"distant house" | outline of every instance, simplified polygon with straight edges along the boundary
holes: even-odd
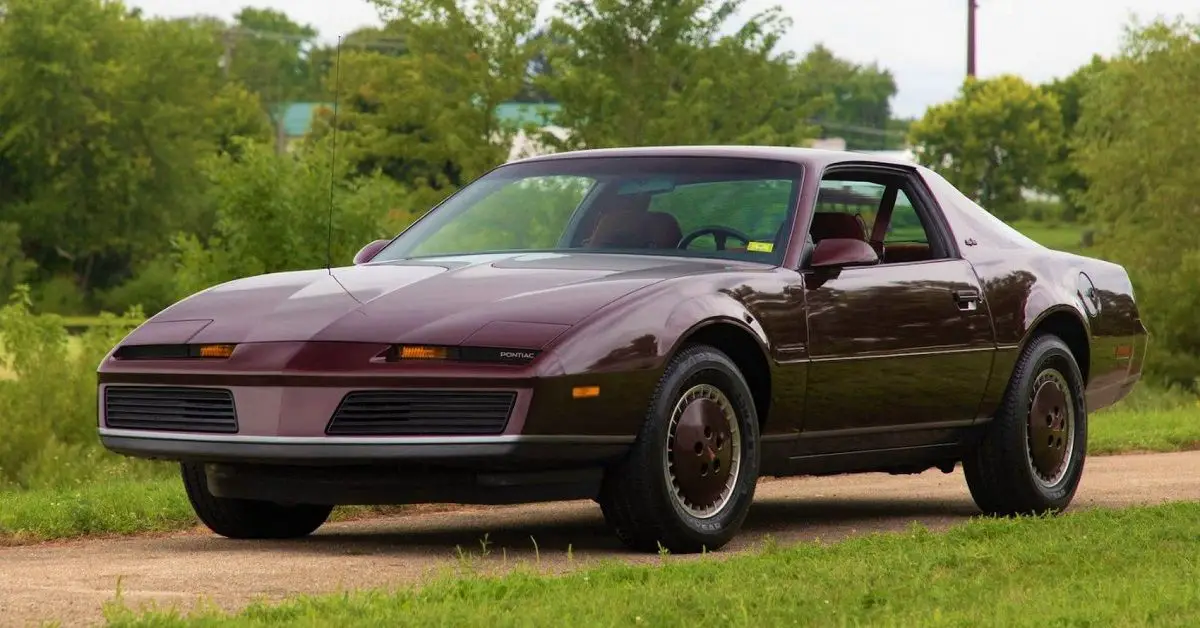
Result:
[[[332,109],[332,103],[314,102],[293,102],[285,105],[281,118],[284,141],[289,150],[311,130],[312,122],[318,109],[323,108]]]

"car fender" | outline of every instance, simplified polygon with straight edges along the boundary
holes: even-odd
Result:
[[[768,339],[762,325],[746,306],[727,291],[708,281],[691,281],[686,277],[647,286],[624,296],[602,308],[561,335],[546,349],[546,353],[554,356],[557,369],[566,374],[633,370],[661,372],[667,361],[687,337],[704,326],[722,322],[737,325],[755,337],[760,349],[767,355]]]
[[[744,304],[725,293],[710,294],[692,296],[677,304],[669,316],[665,326],[668,336],[665,340],[669,340],[669,349],[663,354],[664,361],[677,353],[688,340],[704,328],[719,324],[732,325],[746,332],[754,338],[759,349],[765,358],[770,355],[768,337],[759,320],[751,314]]]

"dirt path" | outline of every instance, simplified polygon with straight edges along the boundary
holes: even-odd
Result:
[[[65,542],[0,549],[0,626],[58,619],[68,626],[100,622],[102,603],[113,598],[119,577],[127,605],[150,602],[190,608],[201,596],[231,610],[260,595],[275,599],[291,594],[414,583],[460,565],[456,548],[479,555],[485,534],[491,543],[483,565],[498,568],[539,559],[542,567],[556,571],[612,556],[635,562],[656,561],[656,557],[628,553],[604,529],[598,507],[590,501],[505,507],[478,508],[330,524],[308,540],[279,542],[240,542],[223,539],[199,530],[167,536]],[[726,554],[755,547],[768,535],[781,542],[837,538],[874,531],[899,530],[916,521],[937,528],[960,522],[977,513],[959,471],[949,475],[934,470],[918,476],[871,475],[764,480],[742,534],[725,550]],[[1200,452],[1090,457],[1074,507],[1109,507],[1200,499]],[[565,556],[569,544],[574,558]]]

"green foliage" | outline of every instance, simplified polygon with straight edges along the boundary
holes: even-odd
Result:
[[[565,140],[545,132],[541,141],[558,149],[675,144],[718,144],[745,143],[797,145],[816,131],[803,121],[816,109],[798,82],[789,57],[774,51],[788,24],[777,7],[752,15],[742,26],[729,32],[731,18],[745,4],[744,0],[652,0],[634,3],[617,0],[580,1],[559,1],[545,41],[547,62],[553,71],[539,78],[542,87],[563,106],[554,123],[567,130]]]
[[[313,75],[316,70],[305,52],[315,43],[317,32],[312,26],[294,23],[281,11],[245,7],[234,16],[234,28],[220,34],[227,46],[228,75],[241,83],[258,97],[276,128],[277,151],[283,152],[285,137],[282,132],[282,121],[284,109],[289,101],[311,99],[319,96],[319,80]]]
[[[77,315],[86,313],[87,307],[84,295],[77,284],[75,278],[66,274],[60,274],[40,281],[32,292],[32,303],[36,311],[46,313],[55,313],[65,315]]]
[[[235,98],[213,99],[219,91],[219,46],[209,25],[196,20],[145,20],[128,15],[122,3],[91,0],[6,0],[0,27],[0,163],[1,219],[22,225],[23,247],[45,275],[72,274],[81,290],[87,291],[105,271],[127,265],[129,259],[161,251],[167,244],[162,234],[177,230],[196,231],[204,226],[196,170],[201,158],[216,151],[221,139],[213,130],[232,121],[245,122],[239,115],[213,122],[213,114],[227,115],[245,105]]]
[[[1083,214],[1086,208],[1080,204],[1082,195],[1087,190],[1087,181],[1074,162],[1076,129],[1081,115],[1081,103],[1093,80],[1106,67],[1107,62],[1097,55],[1093,57],[1090,63],[1080,68],[1066,78],[1055,80],[1042,88],[1060,104],[1065,140],[1059,147],[1058,155],[1051,167],[1051,190],[1061,198],[1063,206],[1062,219],[1075,220]]]
[[[803,91],[805,99],[819,104],[814,116],[823,131],[823,135],[844,137],[850,150],[896,148],[895,139],[904,137],[903,129],[895,129],[891,116],[890,99],[897,93],[897,86],[891,73],[875,64],[861,65],[836,57],[832,51],[822,45],[817,45],[796,66],[794,79]]]
[[[145,475],[153,472],[153,467],[101,452],[96,437],[97,392],[95,370],[101,359],[142,318],[140,312],[132,311],[122,317],[105,316],[106,324],[93,327],[80,337],[70,338],[58,316],[39,316],[31,313],[28,289],[21,285],[14,293],[9,304],[0,309],[0,357],[8,379],[0,380],[0,416],[4,416],[4,438],[0,439],[0,489],[77,485],[116,473]]]
[[[248,143],[239,148],[240,157],[218,156],[205,165],[216,215],[215,234],[205,242],[191,234],[179,234],[174,240],[178,265],[175,284],[183,295],[235,278],[264,273],[324,267],[329,239],[331,178],[328,145],[315,144],[293,156],[279,157],[264,145]],[[366,242],[392,234],[384,225],[389,219],[394,226],[412,218],[399,204],[406,196],[395,184],[376,175],[349,181],[340,172],[335,176],[334,209],[332,216],[332,263],[346,265]]]
[[[378,172],[409,188],[415,208],[424,209],[506,159],[516,129],[502,127],[494,114],[497,106],[519,92],[532,50],[523,42],[534,25],[537,8],[536,0],[500,0],[449,2],[442,0],[400,0],[378,3],[392,30],[402,37],[408,54],[396,55],[390,51],[350,50],[343,52],[341,75],[343,109],[339,114],[339,151],[360,175]],[[320,139],[328,132],[326,119],[317,123],[313,138]]]
[[[96,299],[103,310],[112,311],[124,311],[138,307],[142,308],[148,316],[152,316],[188,294],[178,276],[179,270],[176,256],[166,254],[138,264],[130,279],[110,289],[100,292]],[[42,308],[46,311],[62,313],[62,310]]]
[[[1121,53],[1091,80],[1079,122],[1075,164],[1090,183],[1081,198],[1095,227],[1097,250],[1130,270],[1137,292],[1141,314],[1152,335],[1148,371],[1170,382],[1193,387],[1200,372],[1200,326],[1196,326],[1196,312],[1200,310],[1200,254],[1200,223],[1195,218],[1195,172],[1200,169],[1200,146],[1191,130],[1200,128],[1200,112],[1179,95],[1200,90],[1200,24],[1158,21],[1129,31]]]
[[[9,294],[17,285],[22,283],[35,267],[34,263],[26,258],[21,247],[19,224],[0,222],[0,296]]]
[[[1059,150],[1062,140],[1062,121],[1060,109],[1055,99],[1015,76],[1006,75],[984,81],[969,77],[964,83],[957,99],[928,109],[924,117],[910,128],[910,140],[921,163],[935,168],[952,183],[998,217],[1013,218],[1017,214],[1023,188],[1043,189],[1050,181],[1049,169]]]

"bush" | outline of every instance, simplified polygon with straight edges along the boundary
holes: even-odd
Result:
[[[43,313],[52,313],[64,315],[76,315],[88,313],[88,308],[84,292],[80,290],[74,278],[68,275],[56,275],[36,284],[31,294],[31,302],[36,311]]]
[[[19,225],[0,222],[0,297],[8,295],[16,286],[24,281],[26,277],[35,267],[33,263],[25,258],[21,245]]]
[[[6,306],[0,309],[0,361],[13,377],[0,382],[0,416],[4,417],[5,436],[0,441],[0,488],[65,487],[116,475],[137,477],[158,474],[161,466],[108,454],[100,446],[96,435],[97,409],[96,369],[103,356],[142,319],[141,313],[135,310],[121,317],[103,315],[104,324],[93,326],[81,336],[70,337],[58,315],[36,315],[32,312],[29,289],[20,285]]]
[[[396,202],[407,197],[404,188],[378,175],[349,180],[342,171],[337,173],[334,186],[335,204],[330,225],[330,197],[331,179],[328,154],[322,144],[302,148],[298,154],[280,157],[265,145],[244,142],[239,158],[222,155],[208,165],[207,172],[212,184],[212,199],[217,213],[216,234],[205,242],[191,235],[178,235],[174,242],[180,262],[177,280],[184,295],[228,280],[256,274],[325,267],[329,247],[334,265],[348,265],[357,250],[373,239],[392,235],[384,223],[394,222]]]
[[[1150,380],[1196,389],[1200,366],[1200,330],[1195,323],[1200,301],[1200,253],[1195,246],[1200,237],[1193,178],[1200,165],[1200,146],[1187,131],[1200,125],[1200,110],[1178,95],[1200,90],[1200,23],[1158,20],[1128,29],[1121,53],[1090,79],[1083,99],[1074,162],[1089,184],[1079,200],[1094,228],[1096,253],[1125,266],[1131,275],[1142,316],[1151,335],[1146,370]]]
[[[108,311],[126,311],[139,306],[148,316],[152,316],[187,294],[181,293],[178,278],[177,261],[174,256],[159,256],[140,266],[134,276],[117,286],[98,295],[98,300],[101,307]]]

